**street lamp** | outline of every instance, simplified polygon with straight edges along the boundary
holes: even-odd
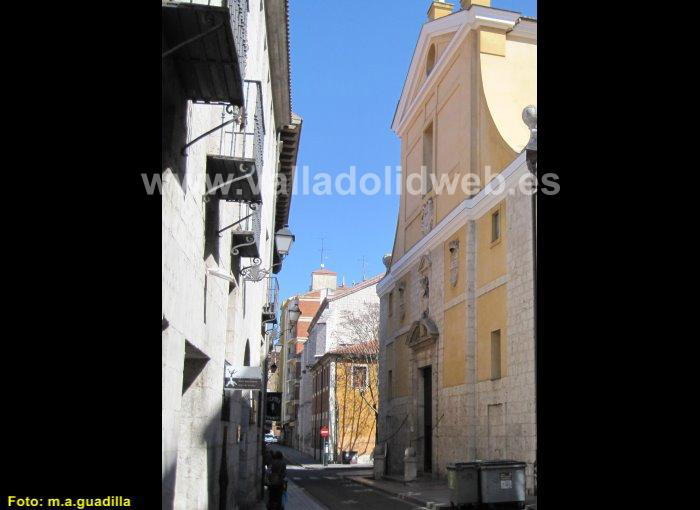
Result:
[[[285,227],[277,231],[275,235],[275,239],[278,253],[282,258],[288,254],[295,239],[294,235],[289,229],[287,224]]]
[[[287,312],[289,319],[290,323],[296,323],[298,320],[301,314],[297,301],[294,301],[288,308]]]
[[[282,266],[282,261],[274,264],[268,269],[261,269],[260,258],[254,259],[254,265],[246,267],[240,269],[239,274],[244,277],[247,281],[257,282],[268,276],[276,266]],[[294,235],[289,229],[287,225],[285,227],[277,231],[275,235],[275,243],[279,257],[283,260],[288,253],[295,239]]]

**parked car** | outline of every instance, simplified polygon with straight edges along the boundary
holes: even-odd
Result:
[[[266,444],[273,443],[278,443],[278,439],[277,438],[274,434],[270,433],[266,434],[265,435],[265,442]]]

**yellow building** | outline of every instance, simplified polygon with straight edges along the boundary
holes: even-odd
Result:
[[[367,463],[375,446],[378,396],[378,376],[377,359],[378,345],[376,341],[340,346],[324,354],[311,368],[314,383],[313,408],[315,441],[321,445],[322,439],[316,429],[320,430],[320,426],[327,426],[329,430],[329,460],[341,463],[345,454],[354,462]],[[323,412],[328,410],[333,405],[333,412]]]
[[[514,12],[491,7],[489,0],[463,0],[454,13],[452,5],[442,2],[429,3],[428,20],[422,27],[392,126],[401,140],[402,193],[392,254],[385,257],[387,274],[377,287],[381,305],[380,344],[380,399],[379,442],[387,441],[389,472],[402,474],[404,448],[415,447],[419,471],[443,477],[447,463],[480,459],[513,459],[526,461],[528,490],[532,489],[536,444],[534,366],[533,253],[531,180],[523,150],[532,134],[523,121],[523,109],[529,105],[536,106],[537,21]]]

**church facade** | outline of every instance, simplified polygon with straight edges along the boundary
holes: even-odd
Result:
[[[383,258],[388,272],[376,287],[380,297],[379,412],[379,442],[388,444],[388,472],[402,474],[405,450],[414,449],[419,472],[442,478],[449,463],[476,460],[513,459],[527,462],[527,490],[533,492],[536,453],[533,219],[532,183],[524,149],[533,133],[523,121],[523,109],[536,106],[537,21],[514,12],[493,8],[488,0],[464,0],[454,13],[452,4],[432,1],[418,40],[392,127],[401,140],[402,192],[392,253]]]

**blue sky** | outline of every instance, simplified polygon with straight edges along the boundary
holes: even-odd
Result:
[[[290,38],[293,111],[304,118],[297,166],[308,165],[311,177],[319,171],[334,175],[349,171],[351,165],[357,167],[358,177],[369,171],[383,175],[385,165],[397,166],[400,162],[400,143],[390,126],[421,26],[425,22],[430,0],[290,0]],[[340,279],[344,276],[348,284],[362,280],[362,257],[365,261],[367,278],[385,270],[380,258],[386,253],[391,252],[396,225],[399,195],[386,195],[382,192],[371,197],[362,194],[321,196],[296,194],[292,200],[290,227],[296,236],[296,241],[279,275],[280,301],[296,293],[308,290],[311,272],[320,266],[321,236],[328,251],[324,261],[327,268],[337,271]],[[536,0],[492,0],[492,6],[537,16]]]

